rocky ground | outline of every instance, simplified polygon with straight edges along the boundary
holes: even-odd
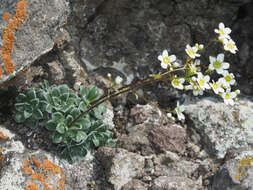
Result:
[[[232,190],[253,190],[253,117],[252,52],[253,44],[252,37],[253,27],[252,2],[245,0],[211,0],[192,1],[134,0],[62,0],[58,1],[32,0],[27,6],[27,21],[15,34],[16,42],[14,46],[13,61],[17,72],[12,76],[6,76],[1,79],[0,100],[0,184],[0,190],[22,190],[32,182],[37,184],[39,189],[46,189],[41,180],[33,178],[28,172],[45,173],[36,163],[46,164],[48,160],[56,174],[46,181],[61,190],[61,179],[66,179],[64,186],[66,190],[121,190]],[[57,147],[48,140],[48,131],[42,128],[34,130],[14,121],[14,108],[15,98],[19,92],[29,87],[37,87],[42,80],[46,79],[52,84],[66,84],[74,90],[78,92],[80,83],[89,86],[95,84],[103,90],[108,83],[106,75],[109,71],[113,77],[122,75],[125,84],[141,79],[160,70],[159,62],[156,57],[164,49],[178,56],[179,61],[184,59],[185,54],[184,49],[187,43],[206,43],[215,36],[213,30],[221,21],[232,28],[232,36],[238,46],[239,54],[227,58],[231,65],[231,71],[237,76],[238,86],[242,93],[237,106],[227,106],[219,99],[208,95],[197,98],[160,84],[147,86],[140,91],[145,97],[163,107],[172,107],[179,101],[186,106],[186,120],[182,122],[169,121],[157,108],[145,103],[142,99],[137,100],[129,94],[108,102],[108,109],[105,119],[114,132],[117,143],[116,148],[104,147],[91,151],[86,158],[73,164],[59,158],[56,153]],[[0,17],[6,12],[13,13],[18,0],[0,3]],[[202,56],[215,55],[219,49],[212,47]],[[0,35],[7,23],[0,21]],[[30,68],[18,75],[26,66]],[[1,83],[13,77],[12,81]],[[30,164],[24,165],[30,159]]]

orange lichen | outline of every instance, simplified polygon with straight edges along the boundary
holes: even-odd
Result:
[[[41,164],[41,162],[34,157],[36,156],[32,156],[32,160],[36,167],[39,168],[40,168]]]
[[[4,161],[4,155],[2,155],[3,151],[3,149],[0,149],[0,163]]]
[[[43,180],[44,182],[44,178],[42,173],[35,173],[31,175],[32,180],[37,180],[42,182]]]
[[[33,172],[32,169],[29,168],[30,164],[30,160],[26,160],[26,161],[23,166],[23,170],[25,174],[26,173],[28,175],[32,175]]]
[[[8,13],[4,13],[3,17],[2,18],[3,20],[8,21],[11,17],[12,15]]]
[[[6,136],[0,131],[0,139],[1,139],[5,140],[9,138],[10,137]]]
[[[26,190],[38,190],[38,188],[36,184],[30,183],[28,187],[26,185],[25,189],[26,187]]]
[[[12,54],[14,44],[15,34],[14,35],[15,30],[19,29],[20,25],[26,20],[26,5],[29,3],[25,0],[21,0],[21,1],[17,3],[17,6],[15,15],[14,15],[12,19],[11,16],[9,13],[5,13],[3,16],[3,20],[7,20],[9,21],[7,25],[3,30],[3,34],[2,37],[4,44],[1,48],[1,52],[2,51],[0,55],[2,58],[2,62],[3,60],[5,74],[8,75],[14,72],[14,64],[13,64],[11,56]],[[2,75],[2,68],[0,72],[0,78]]]
[[[246,158],[245,158],[239,161],[238,162],[238,166],[237,171],[239,175],[235,176],[234,177],[234,178],[239,181],[246,175],[249,165],[250,167],[252,163],[253,165],[253,156],[251,156]]]
[[[47,159],[44,161],[43,168],[43,169],[48,175],[50,171],[54,174],[52,175],[61,174],[62,174],[62,172],[60,168],[60,167],[55,164],[54,164]]]
[[[29,174],[32,179],[32,180],[36,180],[42,182],[40,183],[44,186],[44,190],[57,190],[57,188],[53,187],[48,187],[53,185],[52,184],[45,181],[49,181],[53,180],[48,176],[51,175],[55,176],[56,174],[60,174],[61,178],[57,180],[58,186],[59,186],[59,190],[64,190],[65,178],[65,177],[60,167],[53,163],[48,160],[49,159],[44,160],[43,164],[41,166],[41,162],[35,158],[35,156],[32,157],[33,165],[34,173],[33,170],[29,168],[30,164],[30,160],[27,160],[24,164],[24,166],[23,171],[27,174]],[[30,174],[26,171],[29,169],[33,172],[30,172]],[[27,190],[31,190],[30,189],[27,189]],[[31,189],[32,190],[34,190],[35,189]]]

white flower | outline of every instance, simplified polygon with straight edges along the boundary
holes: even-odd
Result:
[[[115,79],[115,83],[118,85],[122,83],[123,80],[124,79],[119,76],[118,75]]]
[[[197,53],[198,49],[196,46],[191,47],[188,43],[185,50],[186,52],[189,56],[190,57],[193,59],[196,57],[200,57],[200,54]]]
[[[210,82],[209,84],[215,93],[215,94],[219,94],[220,92],[223,93],[224,91],[224,89],[222,87],[222,83],[219,81],[215,82],[213,80],[211,84]]]
[[[174,55],[168,56],[168,54],[167,50],[164,50],[162,54],[163,55],[159,55],[158,58],[161,62],[161,67],[165,69],[169,68],[167,67],[172,65],[170,64],[175,61],[176,61],[176,56]]]
[[[219,23],[219,29],[215,29],[215,31],[214,29],[215,33],[219,34],[219,39],[230,39],[230,38],[229,34],[231,33],[231,29],[227,27],[225,27],[223,23]]]
[[[230,90],[229,88],[226,92],[222,93],[222,98],[224,99],[224,103],[228,105],[234,105],[234,98],[235,98],[237,94],[234,92],[230,92]]]
[[[204,76],[203,74],[199,72],[200,73],[196,73],[198,74],[197,78],[193,77],[193,79],[197,81],[199,85],[200,89],[204,90],[206,89],[210,89],[210,87],[208,83],[210,79],[210,76],[208,75]]]
[[[228,71],[225,71],[221,74],[225,77],[221,78],[221,80],[224,86],[229,87],[230,85],[234,85],[235,83],[235,79],[233,78],[235,78],[233,73],[229,73]]]
[[[185,117],[183,113],[182,113],[185,109],[185,108],[182,104],[180,107],[179,102],[177,102],[177,108],[176,106],[175,111],[179,120],[182,120],[183,119],[184,121]]]
[[[217,73],[220,74],[225,70],[223,69],[228,69],[229,67],[229,63],[225,62],[224,61],[224,54],[220,53],[222,54],[218,54],[217,58],[210,56],[209,57],[210,62],[209,67],[210,70],[216,70]]]
[[[193,90],[193,94],[194,96],[203,95],[203,91],[199,86],[198,84],[191,82],[190,85],[185,86],[185,89],[188,90]]]
[[[236,51],[238,51],[238,49],[235,44],[235,42],[231,39],[224,39],[223,42],[224,46],[224,50],[229,51],[234,54],[236,54]]]
[[[177,78],[173,79],[171,83],[174,88],[177,88],[183,90],[184,87],[183,84],[185,80],[184,78]]]
[[[180,66],[181,64],[177,62],[174,62],[172,65],[172,67],[176,68]]]
[[[201,60],[197,59],[194,61],[195,62],[189,65],[190,71],[192,74],[195,74],[200,71],[200,68],[196,66],[199,66],[200,65],[200,61]]]

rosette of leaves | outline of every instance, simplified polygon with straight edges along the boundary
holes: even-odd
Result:
[[[21,93],[17,96],[16,101],[17,103],[15,104],[16,114],[15,118],[16,122],[20,123],[24,123],[29,126],[29,127],[34,128],[38,127],[38,123],[44,118],[45,118],[45,113],[44,115],[46,103],[44,98],[45,94],[46,93],[42,90],[36,90],[32,88],[28,89],[25,93]]]
[[[114,146],[115,142],[112,138],[113,134],[102,121],[103,115],[106,111],[106,106],[102,104],[94,108],[83,117],[72,123],[77,116],[91,107],[93,102],[97,100],[100,96],[98,88],[96,87],[89,89],[83,86],[80,89],[80,94],[75,93],[66,85],[55,85],[49,86],[48,82],[44,81],[41,85],[41,89],[30,89],[24,94],[21,93],[17,98],[16,109],[16,120],[19,122],[23,122],[30,123],[35,122],[36,124],[41,121],[50,132],[50,137],[53,143],[55,143],[59,146],[60,154],[61,156],[71,162],[73,162],[87,154],[90,149],[104,145]]]

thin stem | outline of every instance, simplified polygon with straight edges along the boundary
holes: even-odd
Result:
[[[163,80],[162,78],[154,79],[156,78],[149,77],[140,81],[135,84],[132,84],[126,85],[114,91],[108,96],[108,95],[106,92],[103,96],[96,100],[92,102],[91,103],[91,107],[90,107],[85,111],[80,114],[70,123],[68,127],[70,127],[78,120],[84,116],[89,112],[102,103],[110,99],[119,95],[127,92],[132,91],[141,87],[147,85],[151,83],[156,82]],[[171,71],[167,71],[161,74],[160,76],[162,77],[176,71],[183,70],[186,68],[184,67],[182,67]]]

